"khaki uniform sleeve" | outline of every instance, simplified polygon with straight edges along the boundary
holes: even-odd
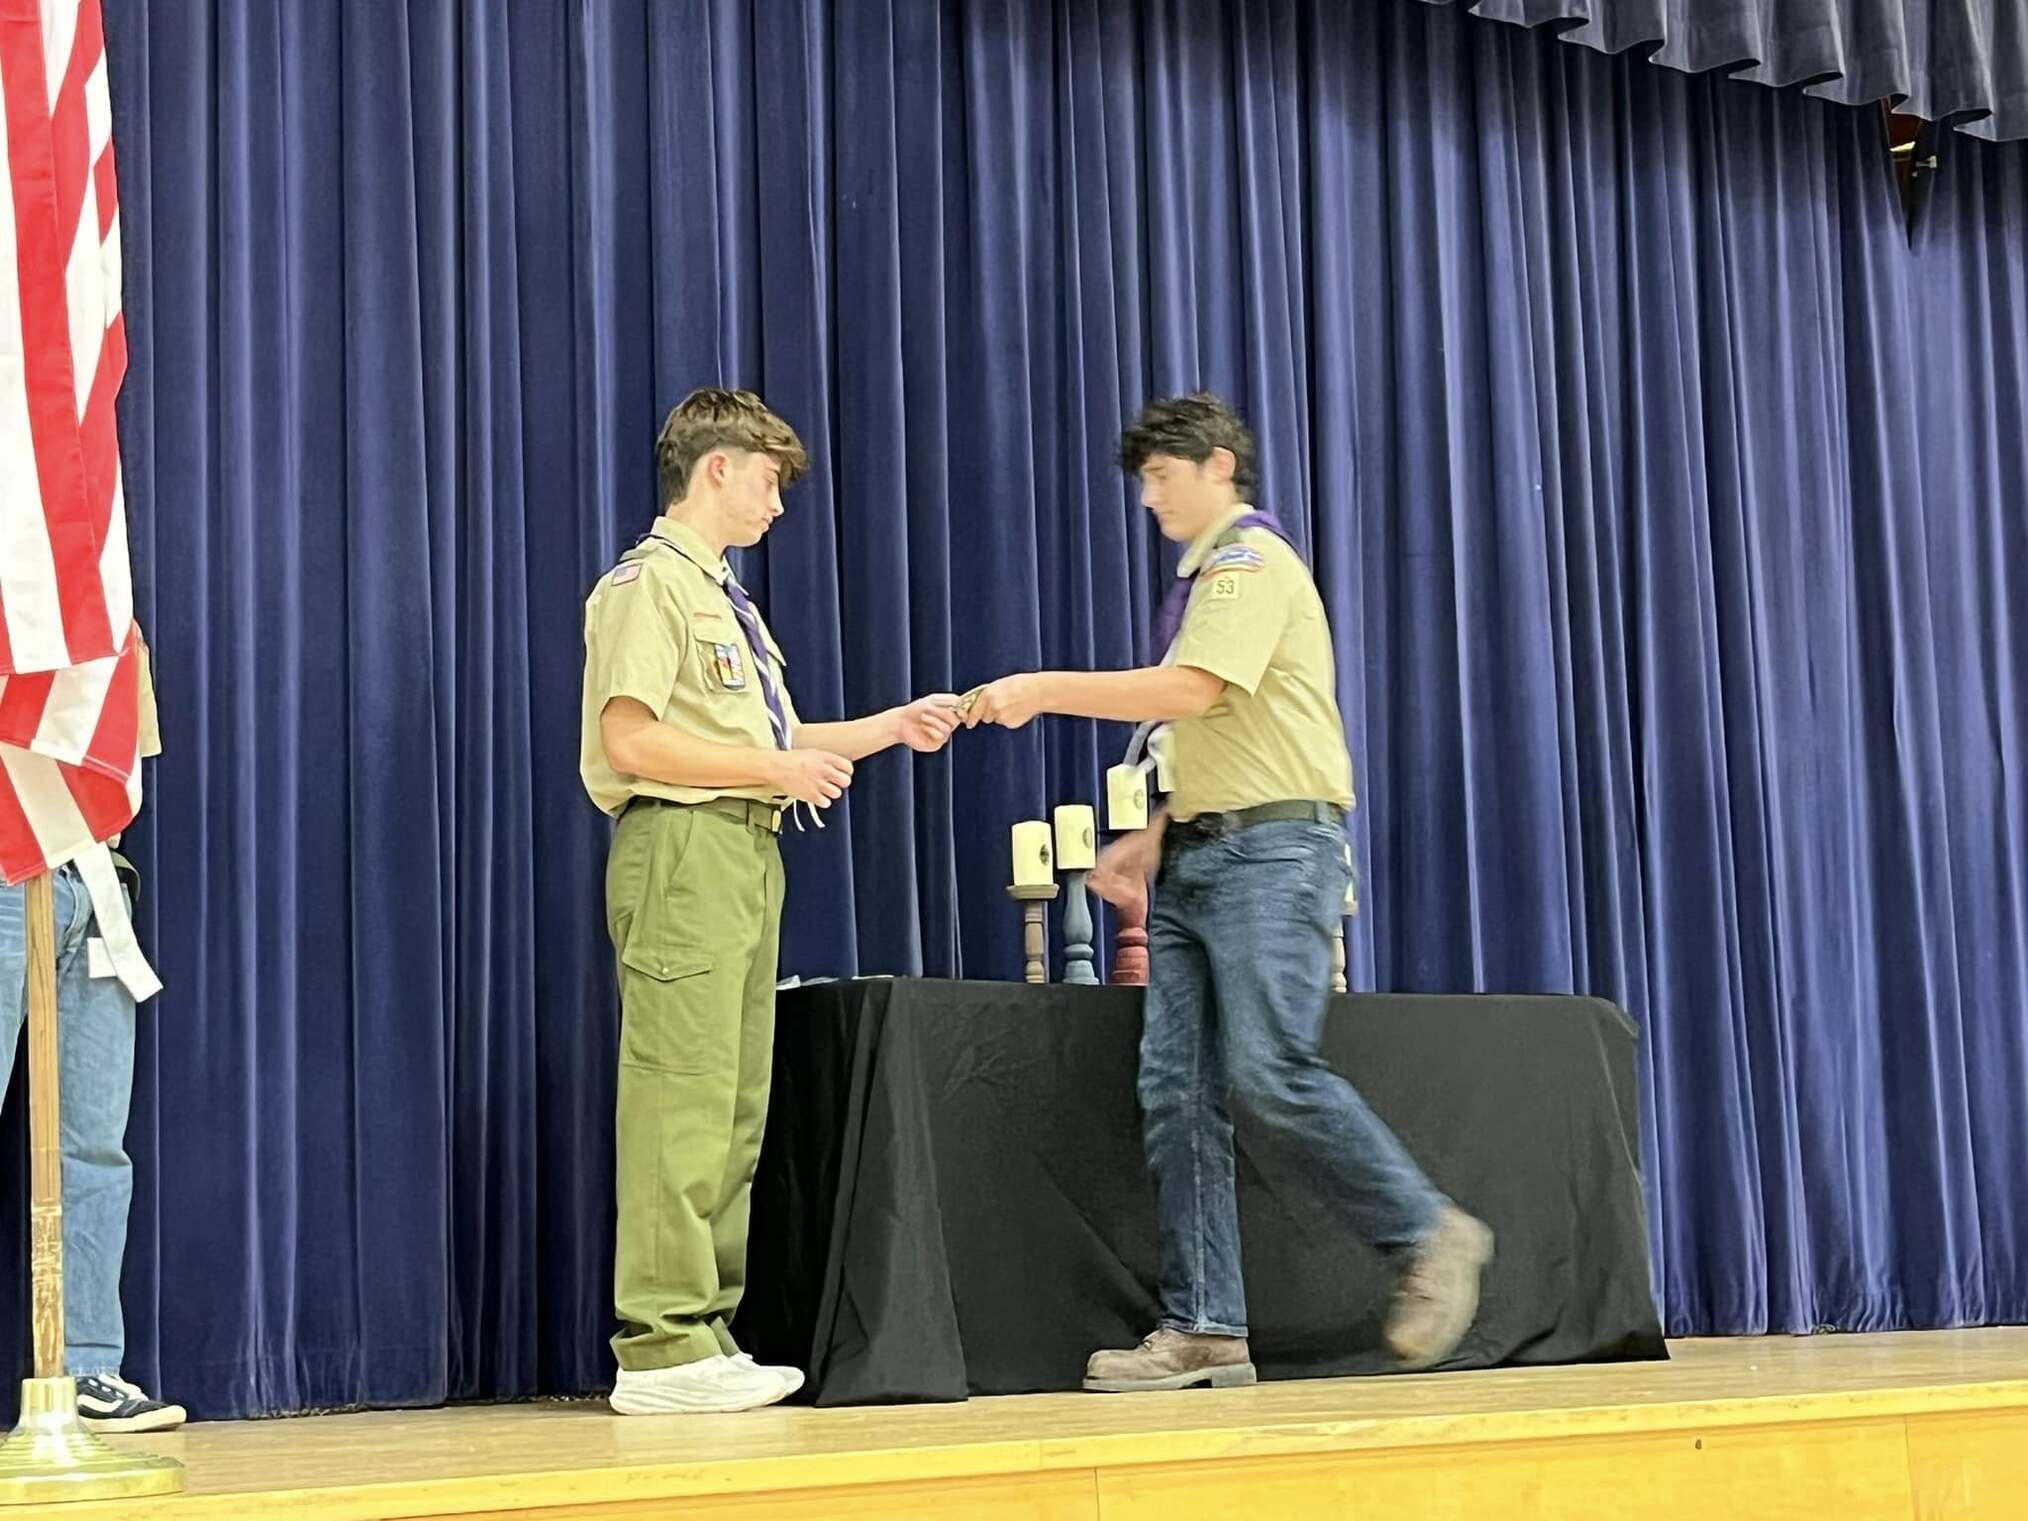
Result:
[[[640,702],[657,718],[664,716],[689,652],[690,634],[681,606],[652,571],[620,584],[608,584],[590,615],[587,636],[589,657],[586,680],[594,711],[601,711],[613,698],[628,697]]]
[[[1256,694],[1283,633],[1289,612],[1289,599],[1280,585],[1281,569],[1271,561],[1266,564],[1207,569],[1198,576],[1177,643],[1174,664],[1208,672],[1251,696]]]

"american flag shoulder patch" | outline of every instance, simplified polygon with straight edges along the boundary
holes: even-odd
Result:
[[[641,561],[629,561],[616,568],[611,577],[611,585],[618,586],[626,584],[638,578],[642,572]]]

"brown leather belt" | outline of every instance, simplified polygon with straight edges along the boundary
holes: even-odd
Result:
[[[787,805],[748,799],[720,798],[693,804],[658,797],[638,795],[630,800],[628,807],[647,805],[676,808],[695,808],[728,816],[757,829],[776,835],[782,833],[782,823],[787,811]]]

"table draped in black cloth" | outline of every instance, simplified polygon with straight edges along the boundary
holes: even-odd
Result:
[[[1141,994],[1130,989],[879,980],[792,989],[779,998],[773,1101],[754,1196],[748,1291],[735,1331],[756,1357],[806,1367],[815,1403],[839,1405],[1077,1389],[1090,1351],[1134,1344],[1154,1325],[1158,1237],[1134,1091]],[[1651,1292],[1636,1143],[1635,1028],[1607,1003],[1575,998],[1357,995],[1334,1000],[1324,1053],[1397,1131],[1440,1188],[1493,1227],[1499,1240],[1476,1326],[1446,1368],[1666,1357]],[[1379,1336],[1394,1273],[1300,1177],[1264,1174],[1250,1156],[1238,1134],[1243,1256],[1254,1359],[1264,1379],[1375,1373],[1390,1367]]]

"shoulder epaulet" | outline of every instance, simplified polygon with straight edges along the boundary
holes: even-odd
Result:
[[[606,578],[612,586],[624,585],[639,578],[647,561],[658,551],[673,555],[686,563],[690,563],[676,546],[652,534],[644,537],[624,551]]]
[[[617,561],[603,579],[611,586],[622,586],[638,579],[642,573],[645,552],[644,544],[636,544],[623,552]]]

